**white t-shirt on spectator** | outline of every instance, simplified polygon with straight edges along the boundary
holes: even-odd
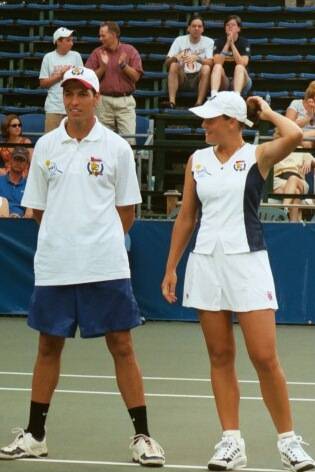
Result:
[[[207,59],[213,57],[214,40],[206,36],[201,36],[200,40],[196,43],[192,43],[190,40],[190,35],[188,34],[186,35],[178,36],[173,42],[169,51],[167,55],[169,57],[173,57],[183,52],[187,54],[195,54],[202,60]],[[189,69],[186,65],[184,69],[186,73],[193,73],[198,72],[201,68],[202,64],[198,62],[194,62]]]
[[[35,277],[35,285],[39,286],[76,284],[126,278],[130,278],[130,272],[122,225],[116,206],[126,206],[142,202],[135,169],[134,155],[128,142],[102,125],[97,120],[89,135],[80,141],[72,138],[66,132],[64,119],[59,127],[39,139],[36,143],[26,186],[22,202],[23,206],[44,211],[38,235],[38,243],[34,261]]]
[[[75,66],[82,67],[83,65],[81,55],[75,51],[69,51],[66,55],[61,55],[55,50],[46,54],[43,59],[40,70],[39,79],[47,79],[55,72],[62,67],[67,66]],[[66,114],[63,102],[63,92],[59,81],[50,87],[49,86],[47,97],[45,103],[45,109],[46,113],[51,113]]]
[[[307,117],[307,110],[304,108],[303,101],[302,99],[296,99],[292,101],[288,107],[289,108],[291,108],[295,110],[297,114],[297,118],[303,118]],[[310,123],[303,127],[304,130],[314,130],[315,128],[315,124],[312,124]]]

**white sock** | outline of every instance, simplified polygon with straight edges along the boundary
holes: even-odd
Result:
[[[286,432],[278,434],[278,440],[280,440],[290,438],[295,436],[295,432],[293,431],[289,431],[287,432]]]
[[[212,91],[211,89],[211,97],[212,97],[218,94],[218,90],[213,89]]]
[[[240,430],[224,430],[223,433],[223,437],[229,436],[233,436],[235,439],[240,440],[241,438],[241,434]]]
[[[240,95],[240,92],[239,91],[235,91],[236,94]]]

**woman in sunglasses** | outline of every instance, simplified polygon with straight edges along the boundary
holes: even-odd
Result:
[[[32,140],[22,135],[22,124],[19,118],[16,114],[8,114],[3,120],[1,124],[2,137],[2,141],[0,149],[0,175],[5,175],[10,170],[10,166],[12,155],[14,148],[9,145],[5,146],[6,143],[11,144],[30,144]],[[30,158],[31,159],[33,149],[29,148]]]

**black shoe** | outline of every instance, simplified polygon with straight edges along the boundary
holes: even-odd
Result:
[[[163,101],[165,102],[161,102],[161,108],[170,109],[174,109],[176,108],[176,104],[174,102],[168,101]]]

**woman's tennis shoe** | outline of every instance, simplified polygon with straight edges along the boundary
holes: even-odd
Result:
[[[238,439],[231,435],[227,435],[222,437],[221,441],[215,446],[215,452],[214,454],[208,463],[208,469],[211,471],[215,471],[232,470],[232,469],[245,467],[247,464],[247,459],[245,451],[245,444],[243,439]]]
[[[294,436],[285,438],[278,440],[277,444],[283,466],[288,470],[298,472],[302,472],[315,469],[315,461],[303,450],[302,444],[309,445],[303,441],[301,436],[292,435]]]
[[[132,458],[134,462],[138,463],[143,466],[156,467],[162,467],[165,463],[165,455],[164,451],[157,441],[150,437],[142,434],[138,434],[133,437],[130,446],[129,446],[132,451]]]
[[[9,460],[18,459],[22,458],[45,457],[48,455],[48,451],[45,436],[42,441],[37,441],[32,435],[31,433],[25,431],[21,428],[16,428],[12,430],[12,433],[17,435],[13,442],[7,446],[0,449],[0,459]]]

